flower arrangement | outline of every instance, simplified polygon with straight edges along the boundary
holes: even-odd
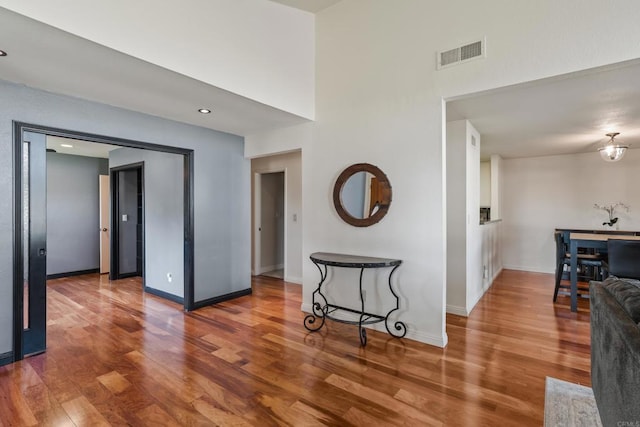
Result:
[[[602,222],[603,227],[605,225],[612,227],[617,223],[618,219],[616,215],[616,210],[623,210],[627,212],[629,211],[629,206],[621,202],[611,203],[606,205],[594,204],[594,208],[599,210],[603,210],[607,212],[609,217],[609,221]]]

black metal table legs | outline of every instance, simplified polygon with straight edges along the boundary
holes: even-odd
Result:
[[[399,309],[399,298],[392,286],[392,275],[400,265],[395,265],[389,274],[388,280],[389,288],[396,301],[395,307],[384,315],[367,312],[365,308],[365,301],[363,289],[363,274],[366,267],[360,267],[359,284],[360,310],[356,310],[340,305],[329,303],[322,291],[322,287],[327,277],[327,265],[324,263],[324,271],[320,264],[312,259],[319,270],[321,278],[317,288],[313,293],[312,302],[312,309],[313,313],[306,316],[304,320],[304,325],[306,329],[312,332],[320,330],[324,326],[326,318],[343,323],[358,325],[360,341],[362,346],[366,346],[367,342],[367,335],[365,325],[383,322],[389,334],[397,338],[401,338],[405,336],[407,331],[406,326],[403,322],[399,321],[393,322],[390,316]],[[332,314],[338,311],[341,311],[358,315],[358,320],[349,320],[337,317]]]

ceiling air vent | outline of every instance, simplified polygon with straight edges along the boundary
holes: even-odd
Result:
[[[440,69],[463,63],[475,59],[486,57],[486,51],[485,47],[486,43],[486,39],[482,39],[474,42],[468,43],[458,47],[444,51],[439,51],[437,54],[437,69]]]

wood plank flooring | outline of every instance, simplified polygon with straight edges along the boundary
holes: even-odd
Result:
[[[243,426],[390,425],[542,426],[545,375],[590,386],[590,349],[588,300],[581,299],[578,314],[569,311],[569,298],[561,295],[553,305],[553,275],[504,271],[468,318],[447,315],[448,347],[441,349],[405,339],[397,340],[370,330],[367,348],[360,348],[356,327],[332,322],[321,333],[307,333],[302,322],[300,286],[265,277],[253,278],[253,295],[185,314],[179,305],[141,292],[141,285],[135,278],[113,282],[94,274],[50,281],[48,287],[48,352],[0,369],[0,426],[201,425]]]

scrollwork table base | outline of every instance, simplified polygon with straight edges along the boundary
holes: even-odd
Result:
[[[397,259],[392,259],[340,254],[318,252],[310,255],[311,260],[319,270],[321,278],[317,288],[313,293],[312,307],[313,313],[306,316],[303,324],[308,331],[315,332],[323,328],[326,318],[343,323],[358,325],[360,339],[362,346],[366,346],[367,340],[365,325],[383,322],[389,334],[397,338],[405,337],[407,331],[406,326],[402,321],[391,321],[390,316],[399,309],[399,298],[392,286],[392,276],[396,269],[401,265],[402,261]],[[359,293],[361,310],[357,310],[345,306],[329,303],[322,290],[322,286],[327,278],[327,266],[360,269],[359,280]],[[396,301],[395,307],[385,315],[367,312],[365,308],[365,303],[362,283],[364,270],[374,268],[391,268],[388,278],[389,289]],[[333,315],[340,311],[358,315],[358,320],[349,320]]]

